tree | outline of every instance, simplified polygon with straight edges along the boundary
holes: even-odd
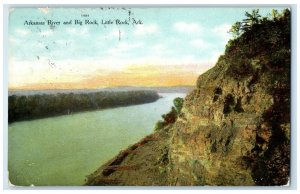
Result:
[[[172,107],[170,112],[166,114],[162,115],[162,119],[163,118],[165,123],[168,124],[170,124],[175,122],[177,118],[177,112],[175,108],[173,107]]]
[[[251,13],[247,12],[245,12],[246,19],[242,19],[244,20],[241,22],[237,21],[239,22],[234,23],[229,32],[230,33],[233,35],[234,39],[239,37],[244,32],[249,31],[252,27],[253,25],[258,24],[262,21],[261,16],[259,13],[259,9],[253,9]],[[262,18],[265,20],[266,20],[266,18]],[[277,14],[278,16],[278,11]]]
[[[236,22],[231,28],[229,31],[233,36],[235,38],[239,37],[241,33],[241,31],[242,23],[240,22]]]
[[[247,18],[243,20],[243,25],[242,29],[245,31],[249,30],[254,24],[258,24],[260,20],[261,16],[259,13],[259,9],[255,9],[251,11],[253,12],[251,13],[246,12],[245,15]]]
[[[183,98],[178,97],[174,99],[173,102],[174,105],[177,112],[178,113],[180,113],[183,106],[183,102],[184,102]]]
[[[277,11],[279,10],[273,9],[272,10],[272,14],[271,12],[272,18],[272,19],[277,20],[280,16],[279,12]]]

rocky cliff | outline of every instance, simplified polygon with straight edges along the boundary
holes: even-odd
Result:
[[[186,97],[181,112],[174,123],[170,124],[123,151],[117,156],[88,177],[86,185],[284,185],[288,183],[290,166],[290,48],[290,12],[286,9],[281,16],[271,20],[263,19],[248,28],[244,28],[241,35],[227,44],[225,52],[219,59],[216,66],[200,76],[197,82],[197,88]]]

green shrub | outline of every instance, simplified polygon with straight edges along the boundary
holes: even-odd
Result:
[[[183,106],[183,102],[184,102],[183,98],[178,97],[174,99],[173,102],[173,103],[178,114],[180,113]]]
[[[163,128],[166,124],[164,121],[159,120],[156,124],[154,130],[157,131]]]
[[[174,123],[176,121],[177,117],[177,112],[175,108],[173,106],[171,110],[169,113],[162,115],[162,119],[163,118],[165,123],[168,124]]]

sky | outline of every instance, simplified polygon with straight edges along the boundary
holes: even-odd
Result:
[[[198,76],[213,66],[224,51],[227,41],[233,37],[228,32],[234,23],[245,18],[245,11],[251,12],[252,8],[113,8],[15,8],[10,10],[8,35],[9,89],[90,89],[121,86],[168,86],[195,85]],[[259,8],[261,16],[266,16],[274,8]],[[31,22],[44,22],[44,25],[27,25]],[[91,24],[84,24],[85,20],[98,22]],[[82,26],[74,21],[83,21]],[[128,22],[121,24],[115,20],[122,22]]]

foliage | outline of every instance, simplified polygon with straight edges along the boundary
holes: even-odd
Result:
[[[165,123],[168,124],[174,123],[176,121],[177,117],[177,112],[175,108],[173,107],[172,107],[170,112],[166,114],[163,114],[162,117],[163,118]]]
[[[266,126],[268,131],[272,134],[269,140],[265,140],[257,136],[255,148],[250,152],[252,177],[256,185],[282,185],[287,184],[290,171],[290,146],[289,137],[285,134],[289,134],[289,130],[284,127],[290,125],[290,90],[291,42],[291,19],[289,10],[285,9],[280,14],[277,10],[273,10],[270,18],[261,18],[256,9],[250,14],[246,12],[246,18],[238,25],[234,24],[231,31],[236,39],[231,40],[226,47],[225,56],[220,63],[226,65],[225,67],[227,76],[244,83],[250,92],[255,91],[255,84],[258,82],[268,94],[269,93],[273,98],[272,106],[265,111],[261,122]],[[232,111],[243,112],[243,108],[240,105],[240,98],[237,99],[236,105],[234,108],[233,98],[229,95],[225,97],[224,110],[224,114],[228,114]],[[261,148],[263,144],[268,145],[266,150]]]
[[[154,130],[156,131],[162,129],[165,125],[166,127],[166,123],[163,121],[159,120],[156,124]]]
[[[261,15],[259,13],[259,9],[254,9],[251,14],[247,12],[246,11],[245,15],[247,18],[243,20],[242,26],[241,26],[243,31],[245,31],[250,30],[253,25],[261,23],[260,22]]]
[[[178,97],[173,100],[173,102],[174,106],[172,106],[170,111],[166,114],[164,114],[162,115],[163,121],[161,121],[161,120],[156,123],[154,130],[159,130],[166,126],[175,122],[179,115],[183,106],[184,100],[183,98]]]
[[[254,74],[270,71],[269,72],[277,77],[279,77],[276,74],[290,71],[285,71],[290,65],[290,11],[287,9],[280,13],[276,11],[273,11],[273,17],[268,19],[262,17],[258,14],[258,10],[253,10],[252,13],[246,13],[247,18],[240,22],[234,24],[231,30],[235,37],[235,39],[229,41],[226,47],[224,58],[223,58],[221,63],[228,64],[227,75],[238,80],[242,80]],[[283,82],[286,82],[287,74],[283,78]]]
[[[74,94],[74,93],[43,94],[42,95],[20,96],[13,95],[8,97],[8,119],[10,123],[14,121],[32,119],[72,113],[77,112],[91,110],[108,108],[121,106],[125,106],[153,102],[159,98],[158,94],[154,91],[125,91],[123,92],[107,92],[85,93]]]
[[[253,25],[258,24],[261,22],[260,17],[261,19],[261,15],[259,13],[259,9],[254,9],[256,10],[252,10],[252,13],[246,12],[245,13],[246,18],[241,22],[237,21],[239,22],[234,23],[229,32],[233,35],[234,39],[235,38],[239,37],[243,32],[250,30]]]
[[[231,28],[229,32],[233,35],[234,38],[236,38],[240,36],[241,32],[240,30],[242,26],[242,23],[240,22],[236,22]]]
[[[245,32],[251,30],[255,25],[263,23],[269,21],[276,21],[281,19],[289,10],[287,9],[285,10],[281,13],[278,12],[278,10],[273,9],[271,14],[269,18],[265,17],[261,17],[261,16],[259,13],[259,9],[253,9],[251,13],[247,12],[245,12],[245,14],[246,18],[241,21],[234,23],[229,32],[233,35],[234,39],[238,37]]]
[[[183,102],[184,102],[183,98],[178,97],[174,99],[173,102],[173,103],[178,114],[180,113],[183,106]]]

